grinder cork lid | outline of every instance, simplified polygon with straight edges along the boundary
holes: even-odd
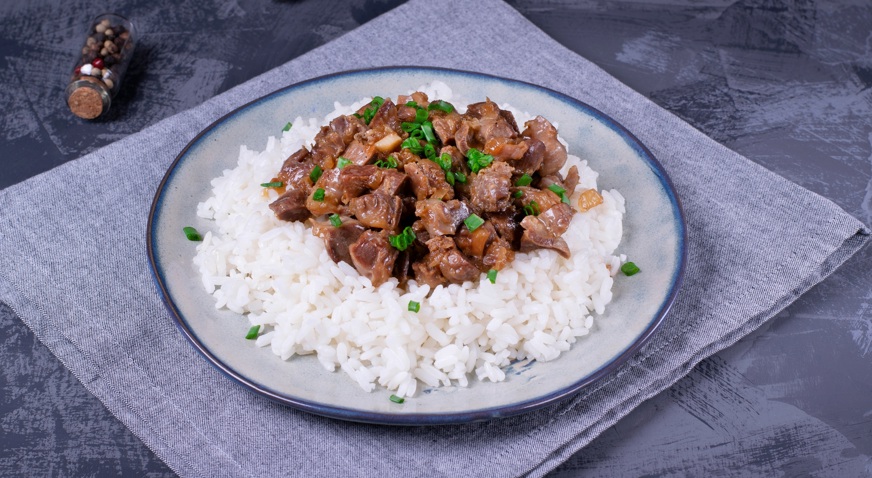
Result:
[[[77,116],[84,119],[95,119],[107,111],[111,105],[111,98],[109,94],[103,86],[87,80],[78,80],[69,84],[67,88],[67,103],[72,113]]]

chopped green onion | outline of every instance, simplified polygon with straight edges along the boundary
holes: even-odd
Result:
[[[420,143],[417,138],[409,137],[401,144],[401,148],[405,148],[410,150],[413,154],[420,155],[424,152],[424,147]]]
[[[432,122],[426,121],[421,124],[421,129],[424,135],[425,140],[431,143],[438,142],[434,132]]]
[[[423,131],[420,130],[420,128],[411,132],[410,135],[411,138],[420,139],[424,139],[424,136]]]
[[[400,404],[404,403],[405,399],[396,395],[392,394],[389,398],[392,402]]]
[[[281,131],[285,132],[289,131],[292,127],[292,123],[290,122],[288,122]]]
[[[340,156],[337,161],[337,169],[341,169],[350,164],[351,164],[351,161],[344,157]]]
[[[474,231],[482,225],[485,221],[480,217],[475,214],[471,214],[471,215],[467,217],[464,221],[464,223],[467,227],[470,232]]]
[[[385,100],[379,96],[375,96],[371,102],[369,107],[366,108],[363,115],[363,119],[367,125],[371,122],[380,107],[381,107]]]
[[[404,105],[410,107],[419,108],[418,104],[415,101],[411,100]]]
[[[202,237],[194,227],[187,226],[183,228],[184,233],[189,241],[202,241]]]
[[[442,111],[446,113],[450,113],[455,110],[453,106],[449,103],[442,100],[440,100],[430,104],[428,107],[428,110],[438,110]]]
[[[248,340],[256,339],[258,335],[260,329],[260,325],[255,325],[250,328],[247,333],[245,337]]]
[[[401,129],[406,132],[410,133],[420,128],[421,126],[420,124],[412,122],[402,122],[401,125]]]
[[[389,243],[395,248],[400,251],[404,251],[406,249],[415,241],[416,237],[415,233],[409,225],[398,235],[389,235]]]
[[[414,312],[416,313],[420,311],[420,303],[418,302],[413,301],[409,301],[408,308],[409,311]]]
[[[383,169],[398,168],[398,163],[397,159],[393,156],[389,156],[384,160],[380,160],[376,161],[375,165],[379,168]]]
[[[323,172],[322,168],[320,166],[316,165],[310,173],[309,177],[313,183],[317,182],[317,181],[321,176]]]
[[[449,171],[445,173],[446,181],[447,181],[449,185],[454,186],[455,184],[455,178],[456,180],[454,173],[450,171]]]
[[[426,143],[423,148],[424,154],[427,158],[435,162],[437,158],[435,147],[430,143]]]
[[[450,171],[452,163],[452,156],[448,153],[444,153],[440,156],[439,156],[432,161],[436,162],[444,171]]]
[[[457,182],[462,183],[466,183],[467,177],[466,179],[466,175],[461,172],[454,172],[454,175]]]
[[[415,120],[413,120],[417,123],[421,123],[425,122],[428,118],[429,115],[427,110],[422,108],[416,110]]]
[[[621,266],[621,270],[626,276],[631,276],[641,271],[635,263],[631,262],[626,262]]]
[[[563,195],[566,191],[566,189],[562,187],[555,183],[552,184],[548,186],[549,191],[550,190],[556,194],[559,195]]]
[[[285,185],[282,181],[274,181],[276,182],[261,183],[261,187],[268,188],[279,188]]]
[[[525,173],[515,182],[515,186],[521,187],[530,185],[532,182],[532,178],[529,174]]]
[[[538,216],[540,213],[540,209],[538,204],[536,201],[532,201],[523,207],[523,208],[526,215]]]
[[[559,196],[562,202],[566,204],[570,204],[570,201],[566,193],[566,189],[562,187],[555,183],[550,185],[546,188],[550,190]]]
[[[339,215],[335,213],[334,213],[329,216],[329,220],[334,227],[339,227],[342,225],[342,221]]]
[[[317,201],[318,202],[323,202],[325,197],[325,190],[322,188],[317,188],[313,195],[313,200]]]
[[[496,279],[498,272],[498,271],[494,269],[490,269],[487,273],[487,277],[489,281],[493,284],[495,284]]]
[[[494,158],[493,156],[484,153],[474,148],[470,148],[467,152],[468,163],[471,170],[476,173],[483,168],[488,166],[493,162]]]
[[[523,196],[524,192],[522,190],[518,190],[513,193],[513,197],[515,198],[519,198]]]

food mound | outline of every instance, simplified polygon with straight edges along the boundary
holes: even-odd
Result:
[[[377,97],[353,114],[338,116],[320,129],[310,150],[304,147],[287,158],[269,185],[282,194],[268,206],[281,221],[312,221],[312,232],[323,239],[331,260],[350,264],[376,287],[395,276],[402,285],[410,279],[432,286],[476,280],[482,272],[494,275],[512,262],[516,251],[529,252],[538,249],[551,249],[568,259],[571,251],[562,236],[568,229],[574,211],[568,200],[580,180],[577,166],[570,167],[564,178],[560,171],[567,159],[567,148],[559,141],[557,129],[540,115],[518,126],[512,113],[489,100],[468,105],[463,115],[445,100],[430,101],[425,93],[417,92],[393,100]],[[602,201],[594,189],[595,197],[581,196],[579,207],[582,211]]]
[[[554,360],[595,329],[595,316],[604,313],[613,296],[611,287],[625,257],[615,253],[621,242],[625,200],[617,190],[599,188],[597,172],[579,154],[603,157],[596,144],[573,144],[570,151],[550,122],[508,105],[488,101],[472,104],[455,97],[449,85],[436,81],[396,100],[361,100],[351,105],[335,104],[335,109],[320,118],[297,117],[258,151],[241,145],[236,165],[211,180],[212,193],[196,207],[198,216],[209,222],[194,259],[206,291],[215,298],[215,307],[246,316],[247,327],[238,332],[283,360],[308,354],[328,371],[341,371],[367,392],[382,387],[403,398],[425,388],[470,386],[470,380],[499,382],[511,378],[511,364]]]

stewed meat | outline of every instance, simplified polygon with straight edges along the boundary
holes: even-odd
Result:
[[[438,236],[429,240],[426,245],[430,252],[425,258],[424,262],[429,264],[433,268],[438,268],[444,278],[449,282],[461,283],[472,280],[478,277],[480,273],[479,269],[463,254],[458,250],[456,244],[452,239],[445,236]]]
[[[513,168],[505,162],[499,161],[493,163],[490,167],[484,168],[473,178],[471,186],[471,206],[473,210],[481,212],[494,212],[503,211],[509,208],[511,204],[511,180]]]
[[[391,196],[379,191],[354,198],[349,203],[350,211],[360,222],[363,225],[367,227],[394,231],[398,228],[403,208],[403,204],[402,199],[396,196]]]
[[[285,160],[282,167],[276,176],[276,179],[288,185],[293,185],[304,188],[310,187],[312,183],[309,176],[314,167],[310,153],[307,149],[302,148]]]
[[[565,240],[561,237],[568,227],[573,212],[570,206],[563,203],[559,203],[537,216],[530,215],[521,220],[521,226],[524,230],[521,240],[520,251],[527,252],[540,248],[553,249],[566,258],[570,256],[569,250]]]
[[[511,163],[515,169],[519,176],[523,174],[527,174],[532,176],[535,172],[539,170],[544,161],[546,152],[546,147],[544,143],[538,140],[531,138],[524,138],[523,141],[527,145],[527,149],[521,159]]]
[[[399,252],[389,243],[389,234],[386,230],[378,232],[371,230],[366,230],[349,248],[349,254],[353,264],[360,274],[370,279],[374,286],[382,284],[390,278]]]
[[[290,189],[283,194],[269,205],[270,208],[279,219],[286,221],[301,221],[313,216],[306,206],[307,194],[305,190],[297,189]]]
[[[370,128],[374,130],[389,130],[393,132],[397,132],[401,131],[401,122],[398,115],[397,108],[390,98],[387,98],[378,110],[369,125]]]
[[[497,161],[516,161],[522,159],[529,148],[528,144],[524,141],[512,138],[500,137],[489,139],[484,145],[484,152],[493,156]]]
[[[412,189],[415,195],[418,200],[431,199],[449,200],[454,198],[454,189],[446,180],[445,172],[435,162],[428,160],[423,160],[406,164],[404,168],[405,172],[409,177]]]
[[[382,183],[384,171],[373,165],[357,165],[351,164],[339,170],[339,182],[342,193],[342,201],[346,203],[370,190],[376,189]]]
[[[537,116],[532,120],[526,122],[523,135],[541,141],[545,146],[544,162],[538,171],[544,176],[556,173],[563,167],[567,158],[567,152],[565,146],[559,142],[557,130],[548,120],[541,116]]]
[[[516,251],[526,252],[546,248],[568,257],[570,251],[563,237],[576,210],[567,204],[580,179],[575,166],[560,174],[568,155],[552,124],[540,116],[526,122],[520,131],[513,114],[489,99],[469,105],[463,114],[444,101],[433,101],[421,92],[397,97],[397,102],[377,97],[352,115],[337,117],[319,131],[310,150],[303,148],[289,157],[272,180],[280,196],[269,205],[279,219],[291,221],[312,220],[313,232],[324,240],[331,260],[346,261],[378,287],[393,276],[402,284],[411,279],[431,286],[475,280],[485,272],[503,269],[514,260]]]
[[[415,215],[420,218],[421,225],[423,226],[431,237],[442,235],[454,235],[457,229],[470,214],[470,210],[466,204],[458,200],[443,201],[432,199],[427,199],[416,202],[415,211]]]
[[[450,113],[439,112],[431,115],[432,117],[431,121],[435,133],[443,144],[450,144],[454,142],[454,137],[461,123],[461,115],[454,111]]]
[[[342,197],[342,187],[339,177],[340,170],[335,168],[324,170],[312,189],[306,200],[306,206],[314,216],[319,216],[334,213],[343,213],[346,208],[341,201]]]
[[[356,220],[345,217],[340,217],[341,224],[336,226],[329,222],[321,221],[315,221],[313,225],[313,234],[324,239],[328,254],[333,261],[337,263],[343,261],[353,266],[352,258],[350,252],[350,246],[355,243],[366,230],[364,226]]]

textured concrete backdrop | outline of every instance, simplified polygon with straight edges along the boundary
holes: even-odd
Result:
[[[872,224],[872,7],[868,1],[771,0],[551,1],[514,0],[509,3],[550,35],[723,144],[795,182],[829,198],[866,223]],[[8,186],[139,130],[316,47],[395,6],[401,1],[357,0],[341,2],[244,0],[34,1],[0,3],[0,103],[6,107],[0,123],[0,187]],[[551,475],[556,476],[872,476],[872,250],[867,248],[760,330],[699,365],[688,377],[631,413]],[[7,306],[0,305],[0,476],[32,475],[51,476],[173,476],[168,468],[101,405],[32,334]],[[69,115],[62,99],[62,90],[89,18],[106,10],[126,14],[136,22],[140,40],[132,66],[108,117],[89,124]]]

